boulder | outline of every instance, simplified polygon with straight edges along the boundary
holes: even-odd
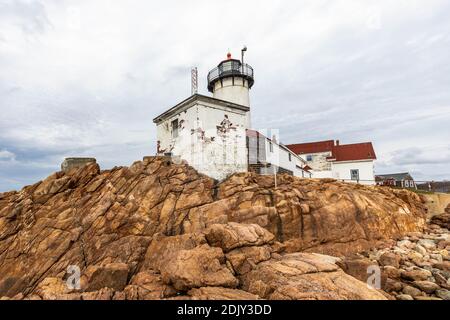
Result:
[[[262,246],[260,247],[244,247],[232,250],[232,251],[226,254],[226,258],[230,263],[234,271],[238,274],[243,274],[248,272],[252,270],[257,264],[261,262],[266,261],[272,258],[271,252],[271,248],[268,246]]]
[[[204,287],[192,289],[188,293],[192,298],[192,300],[248,300],[246,301],[253,300],[258,300],[259,298],[258,296],[241,290],[227,288],[217,287]]]
[[[437,254],[430,254],[429,257],[430,255],[430,260],[435,261],[439,262],[437,263],[441,263],[443,262],[443,258],[441,254],[435,253]]]
[[[448,208],[447,206],[446,213],[440,215],[434,216],[431,219],[431,223],[438,225],[443,228],[445,228],[450,230],[450,212],[447,212]]]
[[[386,278],[395,279],[399,279],[401,276],[401,270],[398,269],[394,267],[390,266],[386,266],[384,267],[383,267],[382,271]]]
[[[178,252],[182,250],[190,250],[207,243],[203,234],[191,233],[181,235],[168,237],[161,234],[156,234],[153,238],[147,250],[144,261],[143,269],[150,269],[160,271],[162,266],[163,267],[170,263]]]
[[[412,296],[404,294],[401,294],[396,296],[397,300],[406,300],[404,301],[414,300],[414,298]]]
[[[103,266],[93,265],[88,267],[85,273],[81,279],[81,284],[82,290],[86,292],[95,291],[99,290],[103,288],[109,288],[114,290],[119,291],[123,290],[127,283],[128,275],[128,266],[123,263],[113,263]]]
[[[397,242],[397,246],[404,249],[408,249],[414,247],[414,243],[413,243],[409,240],[405,240],[407,239],[403,240]]]
[[[437,245],[438,249],[445,249],[449,250],[450,248],[450,241],[446,240],[440,240]]]
[[[401,292],[403,288],[403,286],[402,282],[390,279],[389,277],[388,279],[386,279],[385,283],[382,289],[387,292]]]
[[[296,254],[290,254],[283,256],[281,260],[274,261],[272,260],[258,264],[255,269],[240,277],[242,288],[247,291],[257,295],[262,298],[278,300],[282,299],[295,300],[325,300],[348,299],[376,299],[385,300],[384,295],[375,290],[368,288],[366,284],[346,274],[339,269],[337,265],[329,263],[329,260],[319,256],[300,253]]]
[[[342,268],[344,272],[348,274],[365,283],[367,282],[368,278],[371,274],[370,272],[374,267],[378,267],[378,263],[369,259],[365,258],[359,258],[349,257],[342,261],[337,264]]]
[[[439,298],[430,296],[419,296],[415,297],[415,300],[424,301],[440,301],[443,299]]]
[[[407,270],[402,272],[401,275],[402,278],[411,281],[424,281],[428,279],[428,278],[432,276],[432,274],[430,271],[423,269],[419,268],[415,268],[417,269]]]
[[[405,287],[404,285],[402,292],[407,295],[412,296],[414,298],[425,295],[422,291],[414,287],[407,285]]]
[[[391,266],[397,268],[399,268],[401,259],[399,256],[393,253],[389,253],[389,252],[381,255],[381,256],[378,260],[381,266]]]
[[[412,251],[408,253],[407,258],[412,261],[422,261],[424,259],[424,255],[416,251]],[[422,246],[421,248],[423,248]]]
[[[84,300],[112,300],[114,294],[114,290],[110,288],[105,287],[97,291],[87,292],[82,293],[81,295],[81,299]]]
[[[412,284],[416,287],[422,291],[427,293],[430,294],[434,293],[436,290],[440,289],[439,285],[438,285],[435,283],[428,281],[414,281]]]
[[[39,296],[42,300],[80,300],[80,294],[73,296],[69,295],[73,292],[62,279],[58,278],[46,278],[41,282],[39,283],[34,293]]]
[[[432,250],[436,249],[436,245],[435,241],[434,241],[430,239],[420,239],[417,243],[418,247],[419,245],[421,246],[427,250]]]
[[[214,225],[207,229],[205,233],[205,236],[209,244],[214,247],[221,247],[225,253],[237,248],[252,246],[259,246],[271,243],[274,241],[274,235],[265,229],[256,224],[247,225],[235,223],[230,223],[225,225]]]
[[[414,249],[416,251],[422,256],[425,256],[427,254],[427,250],[422,245],[418,244],[417,244]]]
[[[225,263],[225,257],[221,248],[213,248],[208,245],[203,245],[190,250],[180,250],[174,255],[172,261],[166,265],[161,267],[162,282],[171,285],[178,290],[186,291],[192,288],[198,288],[208,286],[220,286],[234,288],[238,286],[238,280],[234,277],[232,273]]]
[[[440,290],[436,290],[435,294],[437,297],[442,299],[445,300],[449,301],[450,299],[450,292],[449,290],[441,289]]]
[[[450,272],[450,261],[444,261],[446,262],[441,262],[433,264],[433,267],[447,272]]]
[[[177,292],[172,286],[164,284],[162,278],[160,274],[150,270],[140,272],[133,277],[129,285],[127,285],[123,291],[114,295],[114,300],[156,300],[163,299],[176,296]]]

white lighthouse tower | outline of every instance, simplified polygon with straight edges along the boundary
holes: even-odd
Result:
[[[232,58],[230,53],[227,54],[227,59],[223,61],[215,68],[208,73],[208,90],[212,93],[214,98],[221,100],[232,102],[239,105],[250,107],[249,91],[252,87],[254,83],[254,72],[252,67],[242,61]]]

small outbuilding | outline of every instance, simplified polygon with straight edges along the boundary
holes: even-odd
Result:
[[[396,173],[392,174],[376,175],[375,179],[377,185],[381,185],[399,187],[404,188],[417,189],[417,186],[415,182],[413,177],[407,172],[405,173]]]

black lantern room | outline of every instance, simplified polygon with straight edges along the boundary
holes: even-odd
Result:
[[[215,82],[221,81],[225,78],[241,78],[247,80],[249,89],[253,87],[254,81],[254,70],[250,65],[243,63],[239,60],[230,58],[232,54],[228,53],[227,60],[222,61],[219,65],[208,73],[208,88],[209,92],[213,92]]]

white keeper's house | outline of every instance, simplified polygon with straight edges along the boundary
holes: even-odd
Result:
[[[252,67],[240,60],[234,59],[228,54],[227,59],[222,62],[208,74],[208,90],[213,96],[194,94],[158,116],[153,120],[157,127],[157,154],[171,157],[177,160],[186,161],[200,172],[218,180],[222,180],[234,173],[252,171],[263,174],[285,173],[300,177],[311,177],[311,173],[305,169],[308,162],[278,141],[277,136],[270,132],[264,132],[260,130],[252,130],[251,123],[251,117],[250,90],[254,84],[254,71]]]
[[[339,140],[328,140],[324,141],[287,145],[289,149],[304,159],[307,163],[306,169],[310,170],[313,178],[332,178],[348,182],[355,182],[370,185],[375,185],[374,164],[376,156],[373,146],[371,142],[351,144],[340,144]]]

